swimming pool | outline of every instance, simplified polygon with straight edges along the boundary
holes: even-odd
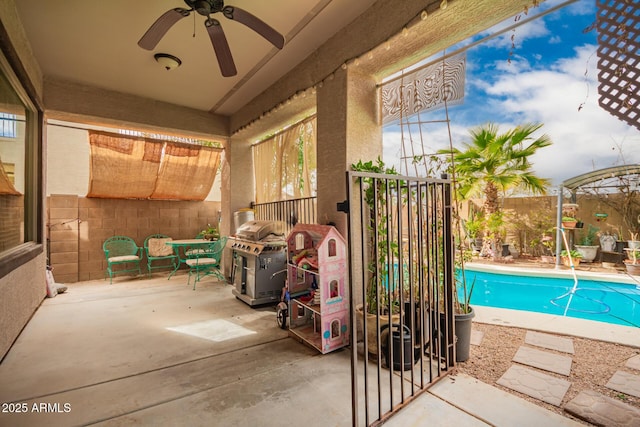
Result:
[[[577,289],[573,293],[574,279],[569,275],[560,275],[554,272],[533,272],[523,271],[507,272],[503,270],[493,271],[466,266],[465,271],[467,284],[475,283],[470,304],[475,305],[529,311],[580,318],[621,325],[640,327],[640,287],[633,283],[619,283],[605,280],[596,276],[587,278],[579,276]]]

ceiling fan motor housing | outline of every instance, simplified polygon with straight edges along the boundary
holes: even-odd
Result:
[[[184,0],[189,7],[194,10],[199,14],[207,17],[211,14],[219,12],[224,8],[224,0]]]

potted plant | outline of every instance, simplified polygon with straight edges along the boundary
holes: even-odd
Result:
[[[630,238],[627,242],[627,247],[631,249],[640,249],[640,242],[638,239],[638,234],[640,233],[634,232],[630,232]]]
[[[465,228],[467,236],[471,245],[477,252],[481,251],[483,242],[482,233],[484,226],[484,219],[482,215],[478,213],[472,213],[467,221],[463,221],[463,227]]]
[[[475,286],[475,276],[471,285],[467,283],[464,267],[464,254],[459,269],[456,276],[456,291],[457,295],[455,307],[456,311],[454,315],[456,342],[456,362],[463,362],[469,359],[471,342],[472,320],[475,316],[475,312],[470,304],[474,286]]]
[[[555,263],[555,238],[549,235],[544,235],[541,239],[541,243],[545,249],[544,249],[546,253],[541,254],[541,261],[545,263]]]
[[[579,265],[582,255],[579,251],[575,250],[569,250],[571,251],[563,250],[560,255],[564,265],[569,267],[571,266],[571,262],[572,260],[574,266],[575,266]]]
[[[632,275],[640,275],[640,249],[632,248],[626,248],[625,250],[628,256],[628,259],[624,261],[628,273]]]
[[[395,270],[392,275],[389,269],[389,261],[397,258],[398,245],[385,237],[378,239],[377,236],[387,236],[387,219],[389,213],[383,191],[377,191],[373,184],[373,180],[369,178],[363,178],[364,200],[368,208],[367,230],[371,239],[367,248],[369,253],[367,267],[368,275],[366,289],[365,307],[359,304],[356,308],[356,313],[360,323],[366,322],[367,332],[368,354],[376,357],[378,346],[377,340],[378,332],[376,318],[379,318],[380,328],[386,324],[400,324],[398,293],[394,291],[399,284],[390,283],[389,276],[396,278],[399,276]],[[352,170],[363,172],[397,175],[395,168],[387,168],[379,157],[376,162],[370,161],[366,162],[360,161],[351,165]],[[357,328],[362,331],[364,327]]]
[[[575,245],[575,249],[582,254],[582,261],[587,262],[592,262],[596,258],[599,246],[595,243],[597,243],[597,233],[599,229],[591,225],[589,225],[586,232],[581,236],[579,245]]]
[[[197,236],[198,238],[202,238],[207,240],[211,240],[211,241],[219,239],[220,235],[218,228],[211,225],[212,224],[207,224],[207,228],[204,229],[199,232]]]
[[[562,227],[566,229],[575,229],[578,222],[578,219],[574,217],[566,215],[563,215],[561,220],[562,224]]]
[[[572,229],[576,228],[579,221],[576,216],[578,209],[578,204],[572,203],[567,203],[562,205],[562,217],[561,221],[562,223],[562,227],[568,229]]]

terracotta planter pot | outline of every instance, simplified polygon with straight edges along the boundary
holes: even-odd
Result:
[[[625,262],[627,273],[631,275],[638,276],[640,275],[640,264],[636,264],[628,263]]]
[[[572,222],[567,221],[563,221],[562,223],[562,227],[568,229],[575,229],[576,227],[577,221],[570,221]]]
[[[541,262],[544,263],[554,264],[555,262],[555,257],[548,255],[542,255],[541,258]]]
[[[366,314],[367,338],[367,348],[369,355],[377,356],[378,353],[376,315],[368,313],[363,313],[363,308],[361,304],[356,307],[356,314],[358,321],[358,331],[361,332],[364,330],[363,323]],[[389,315],[380,315],[380,329],[384,325],[389,324]],[[400,315],[391,315],[392,322],[396,324],[400,323]]]
[[[566,256],[562,256],[561,259],[562,261],[564,266],[570,267],[571,265],[569,259],[570,258]],[[580,263],[580,258],[573,258],[573,262],[574,266],[578,266]]]

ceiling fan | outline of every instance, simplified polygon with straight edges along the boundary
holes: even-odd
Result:
[[[279,49],[284,47],[284,37],[270,26],[254,15],[240,8],[232,6],[225,6],[223,0],[183,0],[190,9],[180,8],[175,8],[166,12],[157,19],[145,33],[138,42],[139,46],[147,50],[153,50],[161,39],[173,25],[181,19],[187,17],[194,11],[201,15],[206,17],[204,23],[212,44],[223,76],[228,77],[236,75],[237,71],[227,40],[220,23],[217,19],[211,17],[211,15],[220,12],[227,18],[241,23],[255,31]]]

